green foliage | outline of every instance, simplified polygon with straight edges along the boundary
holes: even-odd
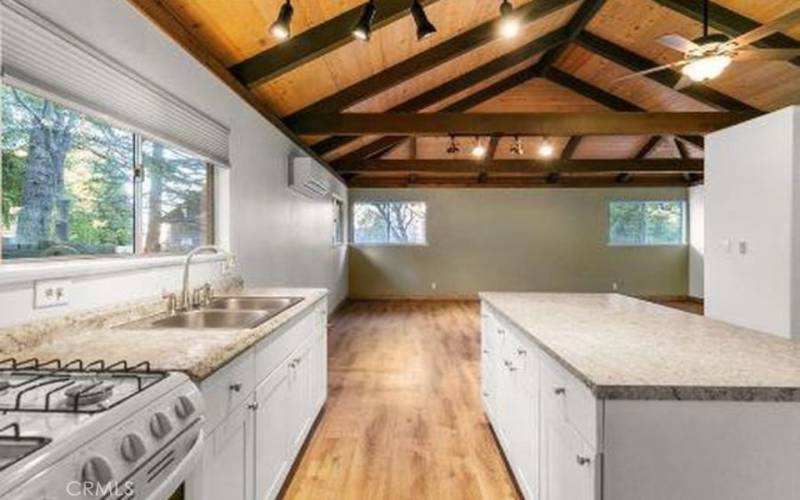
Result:
[[[609,203],[609,240],[610,244],[631,245],[683,244],[684,236],[684,203],[680,201],[621,201]]]

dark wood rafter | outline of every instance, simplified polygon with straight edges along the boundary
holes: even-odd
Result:
[[[497,150],[499,144],[500,136],[496,135],[492,135],[490,139],[487,148],[486,156],[486,160],[494,160]]]
[[[709,8],[708,17],[710,26],[730,36],[735,37],[760,27],[760,23],[713,2],[709,2]],[[702,12],[699,1],[694,0],[654,0],[658,3],[702,23]],[[754,43],[753,46],[761,48],[800,48],[800,41],[781,33],[775,33]],[[800,66],[800,56],[789,61],[795,65]]]
[[[260,85],[353,41],[351,31],[360,17],[365,4],[362,4],[305,31],[287,40],[231,66],[230,70],[244,85],[252,87]],[[410,0],[375,0],[377,10],[372,26],[375,31],[409,14],[411,4]],[[439,0],[420,0],[423,5],[432,4]]]
[[[550,68],[545,75],[546,78],[557,84],[567,88],[596,102],[603,105],[612,110],[624,112],[645,112],[645,109],[633,103],[562,71],[556,68]],[[680,136],[682,140],[689,142],[700,148],[703,148],[703,138],[698,136]]]
[[[465,174],[485,172],[491,174],[535,174],[556,172],[561,173],[617,173],[622,172],[657,173],[703,173],[703,161],[694,159],[662,159],[642,161],[638,160],[602,159],[570,160],[539,160],[531,159],[493,160],[487,159],[482,161],[468,160],[395,160],[373,159],[371,160],[354,160],[339,165],[340,172],[361,174],[376,173],[384,174],[388,173],[401,174],[415,173],[420,174]]]
[[[554,173],[549,173],[545,175],[511,176],[470,175],[466,176],[419,176],[415,178],[413,184],[409,182],[409,176],[392,177],[358,176],[350,180],[349,186],[356,188],[389,188],[420,187],[499,188],[570,188],[613,187],[620,186],[616,176],[576,177]],[[657,174],[641,175],[634,177],[624,172],[618,176],[626,176],[625,185],[631,187],[684,187],[688,185],[686,179],[683,174]]]
[[[422,110],[471,87],[495,75],[524,62],[544,51],[560,44],[565,43],[568,38],[565,28],[561,28],[541,37],[462,75],[424,92],[389,109],[394,112],[414,112]],[[316,143],[311,147],[319,154],[324,154],[346,145],[355,140],[352,136],[333,136]]]
[[[682,76],[679,72],[670,69],[659,71],[641,76],[668,87],[673,90],[688,96],[697,101],[722,111],[746,111],[755,112],[759,110],[741,101],[707,86],[697,83],[678,90],[673,89]],[[575,39],[577,43],[591,52],[611,61],[634,72],[644,71],[659,66],[657,62],[650,60],[589,32],[584,32]]]
[[[166,34],[218,78],[298,147],[302,151],[317,161],[335,177],[340,180],[345,181],[328,163],[287,127],[283,121],[276,115],[252,92],[238,81],[223,63],[187,28],[175,16],[160,0],[128,0],[128,2]]]
[[[571,136],[566,144],[562,150],[561,155],[561,159],[569,160],[573,157],[582,139],[581,136]]]
[[[663,139],[661,136],[653,136],[642,146],[635,156],[636,159],[646,159],[650,153],[654,150]]]
[[[340,134],[344,135],[383,134],[424,135],[528,135],[545,136],[600,135],[703,134],[732,126],[755,117],[752,113],[736,112],[622,112],[534,113],[466,113],[439,112],[435,113],[338,113],[309,115],[289,122],[290,127],[298,134],[305,135]]]
[[[499,18],[487,22],[449,39],[423,52],[417,54],[378,73],[318,101],[290,115],[291,119],[310,114],[338,112],[343,110],[389,88],[494,40],[496,40],[499,23]],[[533,22],[576,2],[578,0],[536,0],[514,10],[521,23],[526,24]]]
[[[676,138],[672,139],[681,159],[688,159],[690,156],[689,152],[685,144],[681,141]]]

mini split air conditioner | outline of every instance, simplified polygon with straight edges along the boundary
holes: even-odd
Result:
[[[320,198],[326,196],[330,191],[331,186],[329,178],[326,171],[311,158],[307,157],[295,157],[290,159],[289,164],[289,187],[305,196],[313,198]]]

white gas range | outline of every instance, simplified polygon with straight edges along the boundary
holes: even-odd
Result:
[[[204,410],[202,397],[198,389],[184,374],[151,370],[148,362],[130,366],[124,362],[109,364],[99,361],[88,363],[78,360],[70,362],[8,359],[0,362],[0,498],[12,500],[96,498],[164,500],[180,486],[202,454]]]

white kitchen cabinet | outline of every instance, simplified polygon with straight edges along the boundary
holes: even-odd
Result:
[[[213,426],[206,426],[208,437],[203,460],[186,484],[186,498],[190,500],[270,500],[276,498],[327,396],[327,306],[323,299],[233,360],[226,366],[200,384],[205,400],[219,403],[211,413],[215,422]],[[231,411],[231,401],[242,402]]]
[[[542,437],[541,500],[570,500],[591,499],[595,497],[595,459],[594,455],[574,428],[557,416],[543,418]]]
[[[290,388],[290,371],[288,363],[284,363],[256,388],[255,399],[257,405],[255,413],[255,461],[258,465],[255,469],[255,491],[257,500],[264,500],[276,497],[290,466],[289,442],[290,412],[286,411]]]

